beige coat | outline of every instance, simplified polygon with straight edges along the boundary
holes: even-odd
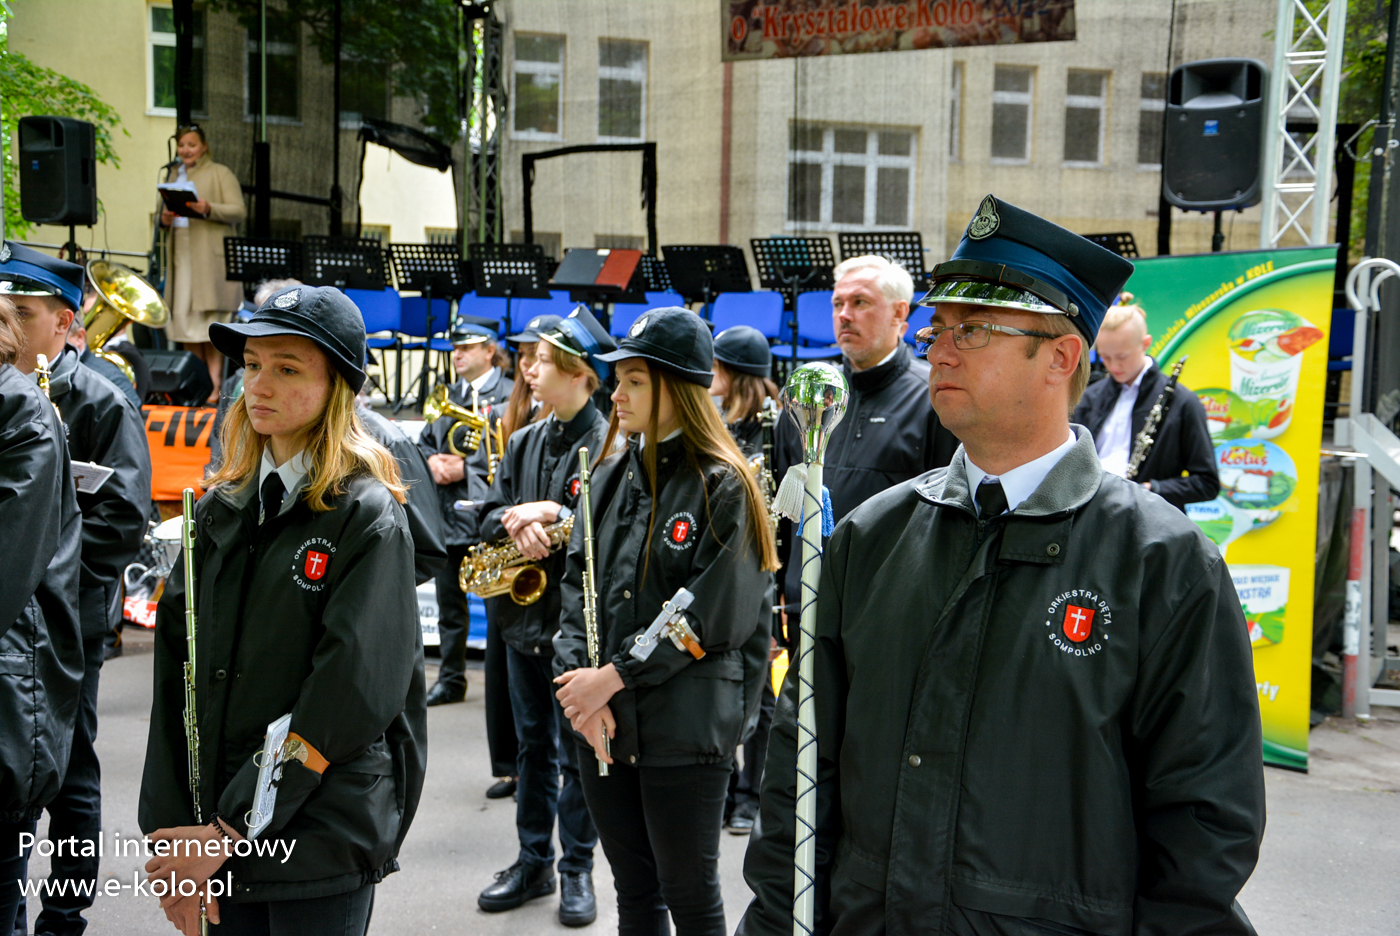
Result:
[[[242,284],[225,280],[224,238],[235,233],[235,226],[243,221],[247,214],[240,184],[231,169],[214,162],[206,152],[187,173],[199,196],[208,202],[210,208],[208,220],[191,218],[188,227],[168,230],[165,299],[171,310],[171,319],[166,329],[167,337],[177,342],[207,342],[209,324],[227,319],[242,301]],[[178,172],[178,167],[170,169],[166,180],[174,181]]]

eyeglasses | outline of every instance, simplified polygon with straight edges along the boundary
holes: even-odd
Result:
[[[1016,336],[1047,338],[1060,337],[1047,332],[1027,330],[981,321],[970,320],[961,322],[953,326],[931,325],[921,329],[915,334],[917,354],[925,355],[945,331],[951,331],[955,347],[961,350],[979,349],[989,344],[992,332]]]

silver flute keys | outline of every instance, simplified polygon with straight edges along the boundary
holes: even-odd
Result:
[[[583,579],[583,609],[589,664],[595,669],[599,667],[600,652],[598,628],[597,584],[593,544],[593,530],[591,510],[591,481],[587,448],[580,448],[578,453],[580,470],[579,477],[580,482],[578,504],[582,519],[585,556],[585,567]],[[598,764],[599,776],[609,776],[609,765],[599,757]],[[605,726],[600,726],[603,731],[603,748],[610,755],[610,745]]]

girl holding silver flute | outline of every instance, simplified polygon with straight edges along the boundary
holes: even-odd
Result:
[[[708,396],[714,348],[707,324],[688,309],[652,310],[637,319],[616,351],[598,357],[616,364],[617,386],[604,454],[621,435],[627,438],[626,450],[601,458],[590,482],[601,668],[590,665],[584,610],[585,547],[583,526],[575,526],[569,548],[559,632],[554,639],[559,700],[579,737],[584,794],[614,875],[621,933],[669,934],[668,914],[680,934],[726,934],[717,866],[722,815],[733,757],[760,681],[767,678],[770,635],[763,612],[771,573],[777,566],[773,537],[759,487]],[[595,757],[610,767],[606,777],[593,764]]]

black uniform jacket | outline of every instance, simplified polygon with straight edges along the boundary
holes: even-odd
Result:
[[[82,365],[90,368],[108,380],[129,400],[139,409],[141,403],[141,399],[134,385],[116,365],[94,353],[91,348],[84,348],[79,355],[79,360]]]
[[[443,525],[437,491],[424,455],[394,422],[363,405],[356,412],[367,431],[393,454],[399,465],[402,480],[408,488],[408,501],[404,506],[415,553],[415,582],[421,584],[433,578],[446,564],[447,556],[443,538]]]
[[[79,555],[82,533],[67,450],[57,415],[32,379],[8,364],[0,365],[0,532],[0,700],[0,822],[33,821],[58,792],[67,766],[84,665],[78,610]]]
[[[138,408],[110,380],[80,362],[77,350],[68,346],[54,364],[49,390],[62,415],[71,459],[110,467],[115,471],[95,493],[77,493],[77,502],[82,514],[82,541],[80,591],[80,615],[85,639],[101,636],[114,621],[117,594],[125,567],[135,559],[143,540],[151,509],[151,461],[144,420]]]
[[[237,492],[219,484],[196,503],[197,690],[203,818],[216,813],[245,834],[258,778],[253,756],[261,750],[268,724],[290,711],[291,728],[330,761],[321,776],[294,761],[285,765],[272,822],[259,838],[296,841],[292,856],[230,858],[235,902],[307,898],[351,891],[397,870],[397,853],[417,807],[426,766],[426,717],[423,654],[413,579],[413,548],[403,509],[377,480],[359,476],[331,501],[334,509],[317,513],[289,492],[278,515],[257,526],[259,500],[252,482]],[[184,731],[185,585],[181,558],[158,605],[153,705],[138,817],[143,832],[193,823]]]
[[[468,454],[463,481],[437,486],[446,545],[460,547],[474,545],[482,539],[478,532],[480,508],[460,512],[454,505],[459,500],[480,503],[486,496],[488,489],[485,479],[488,469],[484,444],[475,451]],[[513,390],[513,382],[497,369],[477,394],[481,408],[489,413],[488,407],[501,410],[495,416],[501,416]],[[425,459],[434,454],[451,454],[448,442],[448,434],[454,422],[445,416],[424,427],[417,444]],[[459,380],[449,386],[449,397],[453,402],[470,409],[473,403],[471,386]],[[462,447],[463,433],[458,433],[458,447]]]
[[[1155,435],[1155,439],[1134,480],[1138,482],[1151,482],[1151,489],[1179,509],[1190,503],[1212,500],[1218,495],[1220,485],[1204,407],[1193,392],[1177,383],[1171,401]],[[1074,411],[1071,421],[1087,427],[1096,439],[1120,398],[1121,386],[1109,376],[1091,384]],[[1142,379],[1132,414],[1130,452],[1168,378],[1152,361]]]
[[[660,443],[657,450],[657,492],[649,551],[648,522],[654,507],[638,443],[602,461],[592,479],[601,665],[612,661],[626,686],[609,702],[618,727],[611,747],[613,758],[634,766],[674,766],[725,762],[732,758],[747,718],[749,699],[757,701],[756,683],[766,677],[770,635],[763,610],[769,574],[763,571],[749,536],[745,488],[727,465],[687,457],[682,436]],[[555,674],[589,666],[583,611],[583,524],[575,523],[563,585],[563,612],[555,640]],[[645,662],[635,660],[627,650],[682,585],[696,596],[686,615],[707,655],[698,661],[663,638]]]
[[[1234,899],[1255,866],[1265,818],[1260,725],[1250,646],[1238,597],[1220,554],[1181,513],[1141,487],[1102,472],[1088,431],[1077,428],[1078,441],[1030,497],[1010,514],[980,524],[968,490],[964,459],[874,497],[837,526],[826,548],[820,585],[814,687],[818,725],[817,908],[819,933],[1198,934],[1253,933]],[[787,680],[775,716],[763,786],[761,825],[746,853],[746,878],[757,895],[738,931],[751,936],[792,931],[796,679]]]
[[[568,424],[551,417],[525,427],[511,436],[496,478],[482,508],[480,535],[486,543],[508,536],[501,520],[508,507],[550,499],[573,511],[576,507],[579,487],[578,449],[586,446],[593,460],[600,451],[608,424],[590,400]],[[561,606],[559,584],[564,574],[566,552],[562,547],[538,564],[546,573],[546,592],[535,603],[522,607],[506,596],[496,599],[492,609],[492,619],[506,643],[523,653],[536,656],[552,656],[554,634],[558,631]]]
[[[890,361],[865,371],[855,372],[843,360],[843,368],[851,390],[845,416],[833,431],[825,454],[823,480],[830,492],[834,515],[837,521],[878,492],[949,463],[959,441],[940,422],[929,401],[928,366],[902,344]],[[802,441],[793,420],[784,413],[776,427],[775,478],[780,484],[789,466],[803,461]],[[797,605],[800,599],[800,556],[791,556],[792,545],[801,541],[789,522],[784,520],[780,532],[780,559],[783,563],[787,603]]]

